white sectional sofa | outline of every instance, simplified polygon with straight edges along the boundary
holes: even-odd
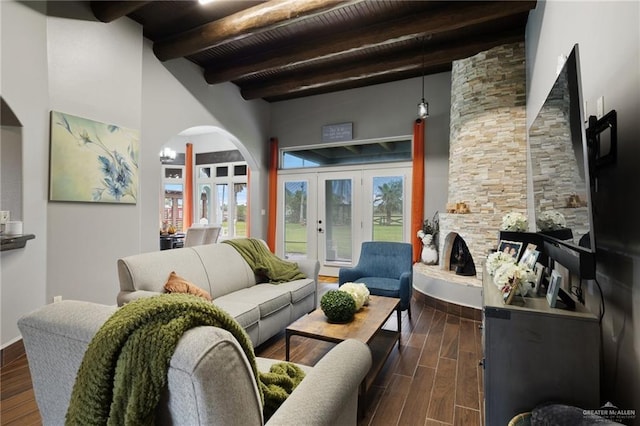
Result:
[[[228,244],[217,243],[169,250],[139,254],[119,259],[117,263],[120,285],[120,291],[117,298],[118,306],[141,297],[149,297],[164,292],[164,286],[172,271],[209,293],[213,298],[213,302],[233,316],[247,332],[254,346],[258,345],[282,331],[287,325],[316,308],[317,304],[317,285],[319,266],[318,260],[298,260],[297,265],[307,278],[279,284],[260,283],[260,278],[256,276],[238,251]]]
[[[168,383],[156,411],[156,424],[173,426],[254,425],[264,424],[263,411],[255,379],[248,360],[238,342],[228,331],[216,327],[202,326],[188,330],[181,338],[171,359],[167,377]],[[23,337],[32,378],[35,396],[44,425],[63,425],[76,376],[86,350],[94,335],[117,308],[83,301],[66,301],[47,305],[21,318],[18,325]],[[270,426],[299,425],[357,425],[358,390],[371,365],[371,353],[366,344],[355,340],[347,340],[334,347],[314,367],[300,366],[307,375],[266,424]],[[266,372],[277,360],[257,357],[258,371]]]

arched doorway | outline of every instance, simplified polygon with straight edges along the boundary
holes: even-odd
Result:
[[[220,239],[249,236],[249,173],[255,163],[252,157],[237,138],[225,130],[214,126],[197,126],[185,130],[169,140],[161,149],[162,177],[160,214],[161,228],[172,224],[180,231],[185,231],[191,222],[193,226],[218,224],[222,228]],[[187,202],[184,198],[185,188],[190,179],[193,190],[191,221],[183,216]],[[192,145],[191,175],[188,175],[185,155],[187,143]],[[176,153],[174,156],[163,156],[165,150]]]

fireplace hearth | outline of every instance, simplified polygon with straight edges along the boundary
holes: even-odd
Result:
[[[457,232],[450,232],[445,238],[443,249],[443,261],[444,259],[443,269],[453,271],[458,275],[467,276],[476,276],[476,271],[475,264],[473,257],[464,240]]]
[[[452,245],[450,266],[451,270],[454,270],[456,274],[466,276],[475,276],[476,272],[475,265],[471,254],[464,240],[458,235],[457,235]]]

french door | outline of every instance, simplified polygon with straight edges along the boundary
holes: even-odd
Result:
[[[354,266],[358,261],[361,243],[365,241],[409,241],[410,184],[411,168],[405,166],[394,168],[322,171],[301,173],[284,173],[279,174],[277,254],[292,261],[302,258],[317,258],[320,262],[320,275],[337,276],[339,268]]]

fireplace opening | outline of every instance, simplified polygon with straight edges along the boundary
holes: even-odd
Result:
[[[457,275],[468,276],[476,276],[476,270],[474,261],[465,241],[460,235],[454,232],[450,232],[445,239],[443,254],[444,265],[443,266],[445,270],[454,271]]]

